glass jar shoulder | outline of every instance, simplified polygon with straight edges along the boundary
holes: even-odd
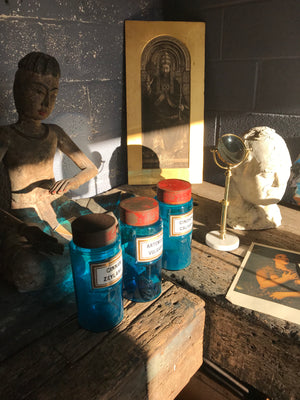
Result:
[[[122,244],[124,242],[123,241],[128,239],[129,240],[135,237],[143,237],[152,236],[158,234],[162,229],[162,221],[159,217],[158,221],[153,224],[144,226],[136,226],[128,225],[120,221],[120,228],[122,240]]]
[[[118,233],[116,239],[112,244],[105,246],[97,248],[84,248],[76,245],[72,240],[69,244],[70,249],[71,253],[75,256],[80,256],[90,260],[88,261],[100,261],[109,259],[114,257],[120,252],[121,248],[121,238]]]
[[[193,206],[193,199],[189,200],[191,201],[181,204],[171,205],[159,201],[159,205],[160,211],[161,216],[164,217],[168,215],[181,215],[187,213],[192,210]]]

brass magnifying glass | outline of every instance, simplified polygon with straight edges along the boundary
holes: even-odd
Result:
[[[233,250],[239,247],[239,238],[231,233],[226,232],[226,228],[227,212],[229,203],[228,198],[230,180],[232,173],[232,169],[237,167],[248,157],[248,151],[243,140],[238,136],[234,134],[225,134],[218,140],[217,148],[212,151],[215,163],[221,168],[226,170],[225,173],[225,193],[222,202],[221,222],[220,231],[212,231],[207,234],[205,239],[208,246],[218,250],[227,251]]]

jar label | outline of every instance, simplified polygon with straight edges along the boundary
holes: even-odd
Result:
[[[94,263],[90,263],[92,282],[92,288],[95,289],[110,286],[118,282],[122,277],[123,267],[122,250],[116,256],[105,262]]]
[[[139,262],[148,262],[154,260],[158,258],[162,255],[163,247],[163,231],[161,230],[158,234],[151,236],[140,238],[136,238],[136,250],[137,248],[136,260]]]
[[[180,236],[185,235],[191,232],[193,227],[193,209],[189,212],[181,215],[171,215],[170,218],[170,236]]]

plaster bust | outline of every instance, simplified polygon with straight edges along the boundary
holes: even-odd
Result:
[[[77,216],[92,212],[64,196],[68,191],[77,188],[98,174],[96,166],[76,145],[60,126],[53,124],[48,124],[41,122],[50,115],[54,107],[59,86],[60,68],[56,58],[40,52],[33,52],[28,54],[19,61],[13,88],[15,104],[18,114],[18,120],[13,124],[0,127],[0,155],[1,171],[6,174],[5,185],[0,185],[0,245],[1,259],[0,271],[3,276],[14,284],[20,292],[40,289],[63,278],[66,274],[66,267],[69,263],[67,251],[61,254],[68,244],[70,220]],[[53,166],[54,156],[58,148],[78,166],[78,172],[75,176],[55,181]]]
[[[239,166],[232,170],[232,175],[229,193],[229,203],[227,221],[228,225],[235,229],[246,230],[257,230],[279,227],[281,224],[281,215],[280,210],[277,204],[283,197],[290,174],[291,160],[287,146],[282,137],[275,132],[275,130],[268,127],[254,127],[242,137],[249,152],[247,159]]]

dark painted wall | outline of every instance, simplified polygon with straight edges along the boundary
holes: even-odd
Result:
[[[238,0],[193,0],[184,2],[175,0],[165,2],[165,18],[175,20],[193,20],[206,22],[206,67],[205,90],[205,149],[204,178],[215,183],[223,183],[224,179],[223,172],[215,166],[209,151],[220,135],[227,133],[241,134],[256,126],[269,126],[286,139],[293,162],[300,153],[300,44],[300,2],[296,0],[258,0],[254,1]]]
[[[103,191],[126,181],[126,126],[124,58],[124,19],[206,21],[205,133],[205,155],[204,178],[214,183],[224,183],[223,172],[214,165],[209,151],[220,135],[230,132],[240,135],[255,126],[270,126],[286,139],[293,161],[300,152],[300,109],[299,104],[300,82],[300,22],[300,0],[259,0],[255,1],[235,0],[81,0],[0,0],[0,53],[1,57],[0,124],[12,122],[16,119],[12,96],[12,82],[18,60],[30,51],[39,50],[55,55],[62,68],[62,80],[56,108],[50,120],[60,124],[101,169],[99,176],[88,187],[75,194],[84,196]],[[72,172],[72,167],[66,160],[57,158],[57,174],[67,175]]]
[[[58,123],[97,165],[101,171],[96,179],[73,194],[75,197],[92,195],[127,181],[126,160],[126,124],[124,66],[124,19],[161,19],[162,11],[159,6],[161,2],[154,0],[7,0],[0,0],[0,72],[1,76],[0,89],[0,125],[15,122],[17,116],[15,112],[12,91],[13,81],[18,61],[30,51],[43,51],[56,57],[60,64],[62,72],[60,88],[56,106],[48,121]],[[55,173],[57,177],[73,174],[76,170],[71,162],[58,153],[55,163]]]

